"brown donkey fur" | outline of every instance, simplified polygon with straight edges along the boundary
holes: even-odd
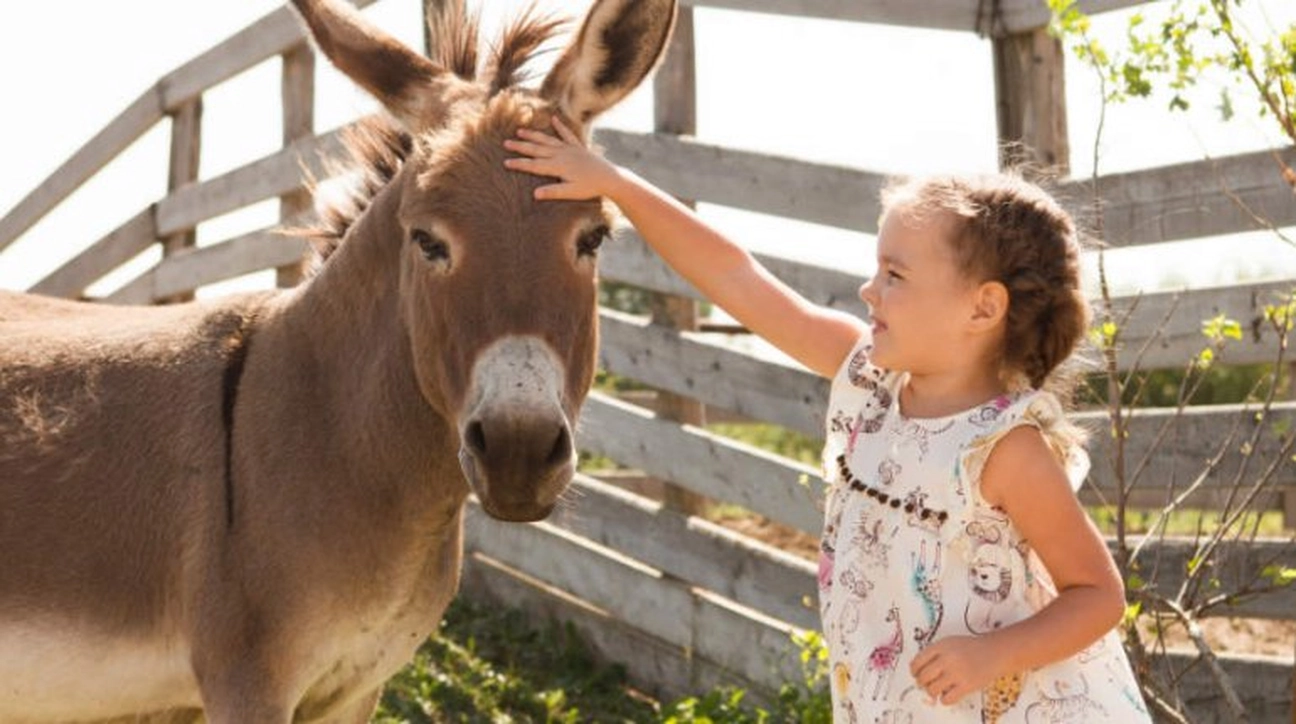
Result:
[[[538,93],[515,84],[518,69],[555,27],[530,16],[518,22],[478,75],[473,24],[456,15],[431,19],[442,50],[436,62],[404,48],[338,0],[293,0],[317,43],[337,66],[380,100],[398,125],[371,128],[356,140],[371,174],[354,213],[335,214],[317,237],[337,237],[317,274],[297,289],[158,308],[113,308],[11,293],[0,294],[0,722],[206,720],[226,724],[368,720],[381,687],[434,628],[458,584],[463,503],[471,490],[496,518],[522,522],[547,516],[573,475],[572,429],[594,373],[597,338],[595,251],[609,223],[601,203],[535,203],[531,193],[540,180],[504,169],[502,142],[523,125],[542,129],[556,113],[582,128],[640,84],[664,51],[674,18],[675,0],[598,0]]]

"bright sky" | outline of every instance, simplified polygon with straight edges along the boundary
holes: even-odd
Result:
[[[877,171],[901,173],[992,170],[995,163],[992,73],[988,42],[972,33],[931,31],[701,9],[696,12],[699,53],[699,138],[705,141]],[[142,0],[108,3],[79,0],[44,0],[14,5],[0,31],[0,96],[5,102],[0,137],[0,214],[11,208],[70,155],[161,76],[279,6],[279,0],[204,1]],[[163,123],[66,204],[0,255],[0,288],[25,289],[76,252],[165,194],[168,125]],[[1207,102],[1194,115],[1167,114],[1161,101],[1111,108],[1099,159],[1103,171],[1118,171],[1258,149],[1279,141],[1243,106],[1238,121],[1222,126]],[[277,62],[265,64],[206,94],[202,177],[211,177],[275,151],[279,144]],[[1222,282],[1235,278],[1296,278],[1296,251],[1266,234],[1249,234],[1224,245],[1216,241],[1193,244],[1171,258],[1208,260],[1180,267],[1146,263],[1147,254],[1120,252],[1108,263],[1113,274],[1123,286]],[[863,235],[704,206],[705,216],[754,248],[868,273],[872,251]],[[1074,173],[1088,176],[1098,113],[1097,94],[1091,74],[1072,62],[1067,76]],[[374,108],[370,100],[321,62],[317,106],[318,130],[333,128]],[[413,45],[421,43],[418,0],[383,0],[365,13],[389,31]],[[274,222],[273,203],[201,226],[200,242],[212,242]],[[643,91],[601,121],[606,126],[645,132],[651,125],[651,93]],[[487,28],[495,28],[525,4],[525,0],[469,0],[483,11]],[[1259,0],[1278,26],[1296,21],[1296,5],[1287,0]],[[1124,12],[1100,17],[1096,31],[1110,38],[1124,33]],[[582,13],[589,0],[540,0],[540,6],[566,13]]]

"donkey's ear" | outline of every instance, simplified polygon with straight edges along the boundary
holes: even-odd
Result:
[[[453,75],[365,20],[355,7],[339,0],[292,0],[292,4],[305,22],[317,46],[338,69],[371,94],[407,128],[413,130],[436,122],[435,110],[447,104],[447,93],[458,81]]]
[[[557,105],[564,115],[582,124],[587,123],[620,101],[638,86],[655,67],[665,53],[674,26],[677,10],[677,0],[596,0],[576,37],[557,62],[543,84],[540,94]]]

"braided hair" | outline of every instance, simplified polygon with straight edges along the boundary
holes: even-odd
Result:
[[[1080,239],[1071,215],[1042,188],[1014,174],[998,174],[978,176],[940,176],[896,182],[883,191],[883,214],[899,208],[907,215],[938,214],[953,221],[949,241],[960,271],[972,280],[1001,282],[1008,291],[1009,299],[1001,361],[1006,378],[1024,377],[1033,389],[1048,387],[1065,399],[1070,397],[1072,381],[1058,370],[1082,341],[1090,322],[1090,309],[1080,285]]]

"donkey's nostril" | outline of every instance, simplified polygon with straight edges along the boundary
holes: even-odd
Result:
[[[465,441],[470,450],[476,455],[480,456],[484,456],[487,450],[487,446],[484,428],[481,422],[475,421],[468,425],[464,435]]]
[[[546,461],[550,465],[557,466],[569,461],[572,454],[572,442],[569,434],[567,428],[564,426],[559,428],[559,431]]]

